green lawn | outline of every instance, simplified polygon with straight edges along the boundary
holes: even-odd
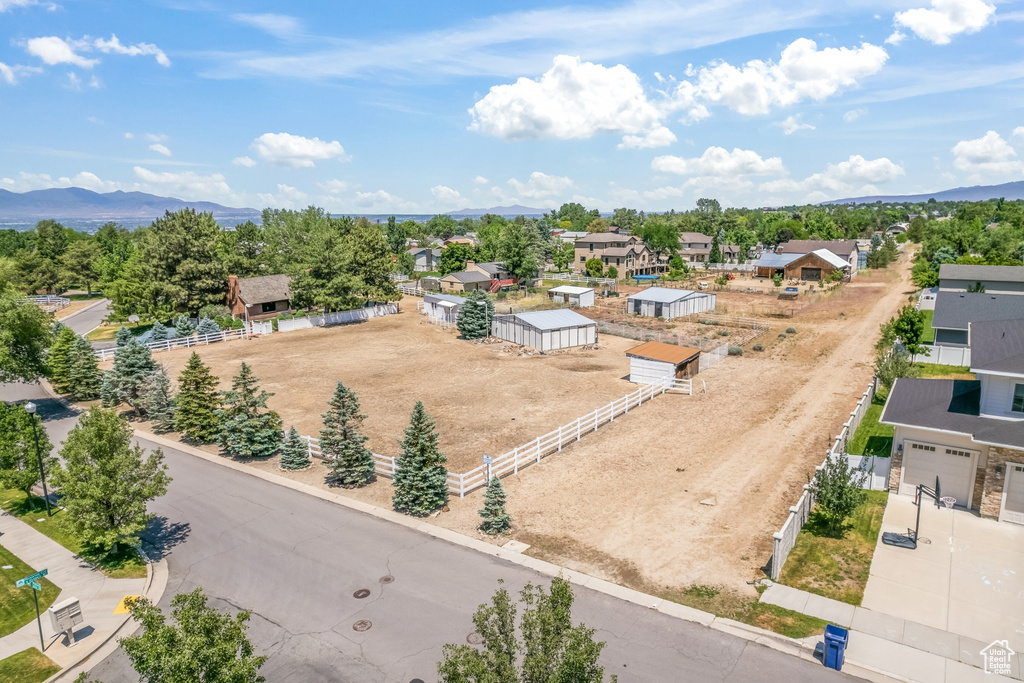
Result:
[[[813,513],[798,535],[797,540],[784,565],[779,583],[854,605],[859,605],[862,599],[888,496],[885,491],[868,491],[866,500],[858,508],[849,522],[844,538],[830,538],[824,534],[818,517]]]
[[[116,556],[87,546],[58,523],[64,512],[53,507],[53,516],[48,519],[41,499],[37,498],[28,499],[22,491],[9,489],[0,489],[0,507],[97,567],[106,575],[112,578],[146,578],[146,566],[133,548],[123,548]]]
[[[128,323],[117,323],[100,326],[88,333],[85,337],[90,341],[110,341],[114,340],[118,331],[122,325],[126,326],[134,336],[140,336],[150,329],[155,324],[151,322],[134,324]]]
[[[35,589],[28,587],[16,587],[16,582],[36,572],[37,568],[30,567],[7,549],[0,545],[0,567],[11,565],[12,569],[0,569],[0,637],[6,636],[34,620],[36,616],[33,594]],[[41,612],[48,608],[56,599],[61,590],[45,578],[37,582],[43,587],[39,597],[39,607]],[[9,680],[0,675],[0,681]]]
[[[660,597],[706,612],[768,630],[792,638],[802,638],[823,633],[827,622],[817,618],[770,604],[758,602],[758,598],[742,595],[733,590],[717,586],[695,585],[680,592],[676,591],[661,594]]]
[[[892,426],[879,424],[878,420],[884,407],[887,394],[884,388],[880,388],[873,399],[852,439],[847,443],[847,453],[855,455],[875,455],[889,457],[891,453],[894,430]]]
[[[41,683],[62,669],[62,668],[35,648],[29,648],[8,657],[0,661],[0,680],[4,683]]]
[[[915,364],[921,370],[920,378],[966,379],[971,380],[977,379],[975,375],[971,373],[969,367],[943,365],[924,363]]]
[[[924,331],[921,338],[921,341],[929,344],[934,343],[935,335],[935,331],[932,326],[932,322],[934,314],[934,310],[923,310],[922,313],[924,324]]]

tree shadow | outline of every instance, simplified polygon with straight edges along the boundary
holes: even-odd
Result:
[[[80,414],[79,410],[65,406],[62,402],[52,398],[40,398],[32,401],[37,406],[36,413],[42,422],[55,421],[76,417]]]
[[[864,450],[864,455],[886,456],[890,456],[892,447],[893,437],[879,436],[870,436],[867,440]]]
[[[147,545],[147,552],[153,561],[160,561],[168,554],[171,549],[187,540],[191,530],[189,523],[171,522],[165,517],[158,516],[151,520],[144,534]]]
[[[814,537],[840,539],[844,537],[851,526],[849,520],[844,521],[840,528],[836,529],[830,528],[825,517],[819,512],[812,512],[809,516],[807,521],[802,528]]]

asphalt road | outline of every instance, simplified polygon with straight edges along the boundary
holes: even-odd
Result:
[[[489,599],[501,578],[512,591],[529,582],[547,583],[544,575],[201,460],[175,450],[164,451],[173,481],[167,495],[150,505],[157,516],[145,539],[169,562],[169,583],[161,605],[166,608],[174,594],[202,586],[218,608],[251,609],[250,633],[257,650],[270,656],[261,673],[271,682],[408,682],[436,680],[436,666],[445,643],[464,643],[473,629],[471,615],[479,604]],[[841,674],[744,640],[582,588],[577,588],[573,617],[597,629],[596,637],[607,642],[601,662],[622,681],[840,681]],[[76,419],[32,385],[0,385],[0,393],[6,399],[36,399],[55,444],[65,435]],[[106,683],[133,683],[138,680],[120,650],[93,668],[93,677]],[[366,621],[369,630],[356,631],[354,625]]]
[[[83,335],[100,325],[109,313],[109,300],[103,300],[103,303],[87,310],[81,311],[70,316],[61,321],[70,327],[76,334]]]

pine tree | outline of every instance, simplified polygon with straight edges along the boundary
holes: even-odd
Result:
[[[190,336],[195,332],[195,328],[189,318],[186,314],[182,314],[174,321],[175,333],[176,337],[181,338]]]
[[[209,334],[214,334],[220,331],[220,328],[215,321],[209,318],[200,318],[197,327],[197,334],[201,336]]]
[[[279,464],[282,469],[289,470],[296,470],[308,468],[310,463],[307,446],[306,442],[300,437],[294,425],[289,431],[281,446],[280,453],[280,460]]]
[[[158,366],[156,370],[148,375],[145,381],[140,400],[148,418],[152,423],[154,432],[160,434],[174,430],[174,417],[175,413],[174,402],[171,396],[171,383],[163,366]]]
[[[511,525],[512,519],[505,507],[507,497],[499,477],[492,476],[486,488],[484,495],[484,508],[478,512],[483,520],[478,529],[490,535],[495,535],[507,532]]]
[[[72,345],[69,357],[69,390],[76,400],[83,401],[95,400],[101,396],[101,383],[97,360],[90,343],[83,336],[78,336]]]
[[[459,331],[465,339],[475,339],[484,338],[490,335],[491,320],[494,314],[494,305],[488,294],[481,290],[474,290],[466,298],[465,302],[461,305],[456,325]]]
[[[153,360],[149,348],[132,338],[128,343],[116,349],[110,377],[111,389],[111,398],[114,406],[125,403],[131,406],[135,411],[137,415],[141,415],[141,405],[139,399],[145,379],[158,366]]]
[[[113,371],[109,370],[102,373],[100,383],[100,396],[102,408],[112,408],[116,406],[114,395],[113,382]]]
[[[361,432],[361,425],[366,416],[361,414],[357,396],[339,381],[329,405],[329,410],[323,414],[324,427],[320,432],[320,445],[323,455],[329,459],[330,480],[346,488],[363,486],[374,479],[375,463],[371,451],[364,445],[368,438]]]
[[[217,437],[219,421],[216,413],[219,403],[217,388],[218,381],[194,351],[178,378],[179,390],[176,399],[176,408],[174,421],[175,429],[196,442],[205,443],[211,442]]]
[[[278,413],[267,409],[266,401],[274,394],[260,389],[256,378],[247,364],[242,362],[239,373],[232,378],[232,389],[221,393],[222,408],[216,412],[220,424],[217,444],[230,455],[243,458],[271,456],[279,450],[282,438],[282,423]]]
[[[134,338],[130,330],[126,326],[122,325],[118,330],[115,338],[117,347],[121,347],[127,344]]]
[[[151,342],[166,341],[170,336],[167,327],[159,321],[156,321],[151,328],[148,340]]]
[[[70,327],[61,326],[60,330],[51,346],[47,355],[47,365],[51,382],[56,390],[61,393],[67,393],[69,388],[70,352],[76,338],[74,331]]]
[[[448,499],[446,457],[438,450],[438,437],[433,420],[426,414],[422,402],[417,402],[412,413],[410,424],[405,431],[405,438],[399,442],[402,447],[402,454],[397,458],[393,482],[393,505],[396,510],[415,516],[423,517],[445,505]]]

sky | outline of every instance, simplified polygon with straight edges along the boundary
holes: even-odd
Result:
[[[593,3],[408,1],[281,3],[233,0],[0,0],[0,187],[15,192],[70,185],[100,192],[130,190],[256,209],[320,206],[334,213],[432,213],[515,204],[551,209],[572,200],[597,209],[690,210],[699,197],[715,197],[725,206],[773,206],[875,194],[907,194],[1024,179],[1024,0],[849,0],[840,4],[808,0],[627,1]]]

